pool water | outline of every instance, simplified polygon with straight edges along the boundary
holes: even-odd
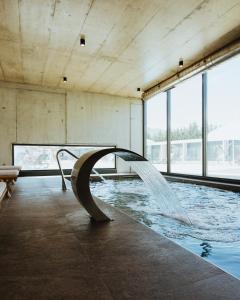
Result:
[[[91,190],[93,194],[108,203],[120,209],[140,222],[177,243],[196,254],[213,263],[234,276],[240,278],[240,193],[236,193],[197,185],[183,183],[169,182],[170,186],[193,224],[189,225],[177,220],[163,216],[157,203],[143,182],[139,179],[109,180],[105,182],[95,182],[91,183]]]

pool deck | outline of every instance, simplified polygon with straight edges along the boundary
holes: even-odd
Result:
[[[240,299],[240,281],[153,231],[112,207],[101,203],[115,221],[109,223],[97,224],[91,223],[87,214],[77,201],[70,189],[64,193],[61,189],[61,178],[19,178],[11,199],[5,200],[0,211],[0,299],[58,299],[82,299],[86,300],[117,299],[149,299],[180,300]]]

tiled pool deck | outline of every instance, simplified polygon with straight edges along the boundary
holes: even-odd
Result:
[[[105,207],[114,220],[110,223],[98,224],[91,223],[87,214],[77,201],[71,190],[62,192],[60,178],[51,178],[19,178],[12,199],[4,201],[0,215],[0,299],[82,299],[86,300],[117,299],[164,299],[168,300],[229,299],[235,300],[240,299],[240,281],[156,233],[110,206]]]

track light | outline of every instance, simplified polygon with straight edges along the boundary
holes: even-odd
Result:
[[[67,81],[67,77],[64,76],[63,78],[63,82],[66,83]]]
[[[182,58],[180,58],[179,61],[179,67],[182,68],[184,63]]]
[[[80,37],[80,46],[84,47],[86,42],[85,41],[85,37],[86,36],[82,35]]]

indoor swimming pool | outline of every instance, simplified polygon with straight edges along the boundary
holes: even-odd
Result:
[[[173,190],[192,223],[191,225],[182,222],[162,215],[158,205],[154,198],[145,186],[144,182],[138,179],[109,180],[105,182],[95,182],[91,183],[91,190],[93,194],[108,203],[113,205],[147,226],[189,250],[233,275],[240,278],[240,193],[231,192],[203,186],[183,183],[169,182],[170,186]]]

